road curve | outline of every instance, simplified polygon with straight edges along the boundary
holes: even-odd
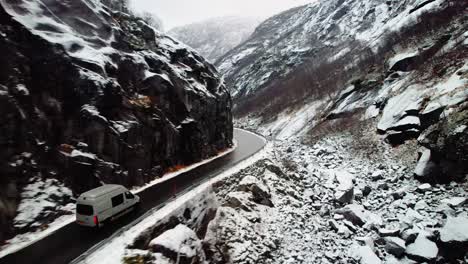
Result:
[[[73,223],[65,226],[50,235],[23,249],[8,255],[0,259],[0,264],[28,263],[61,264],[70,262],[104,239],[108,238],[118,230],[131,222],[152,208],[163,204],[174,195],[174,190],[178,193],[182,193],[202,182],[217,175],[227,169],[251,156],[261,150],[265,145],[265,140],[261,137],[247,131],[235,129],[234,133],[234,137],[237,141],[238,145],[234,151],[209,163],[200,166],[190,171],[186,172],[166,181],[148,188],[138,194],[142,201],[142,209],[138,212],[124,217],[104,227],[97,232],[92,229],[80,227]]]

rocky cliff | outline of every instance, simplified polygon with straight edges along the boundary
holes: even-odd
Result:
[[[95,0],[69,0],[31,1],[1,0],[0,5],[0,106],[0,240],[30,227],[39,228],[35,218],[52,219],[61,213],[57,204],[67,204],[73,194],[67,191],[66,198],[44,188],[44,182],[63,185],[72,190],[75,195],[103,183],[116,183],[128,186],[140,185],[163,174],[170,168],[189,164],[211,156],[231,146],[233,134],[230,96],[216,69],[191,49],[151,28],[140,19],[131,15],[115,11]],[[40,210],[28,218],[29,224],[17,218],[21,208],[27,210],[28,206],[20,206],[27,199],[34,199],[49,211],[45,213]],[[29,197],[23,192],[37,187],[45,198]]]
[[[252,34],[256,26],[260,23],[259,19],[246,17],[230,16],[232,17],[222,17],[210,19],[200,22],[175,28],[169,31],[168,34],[175,37],[196,50],[208,59],[212,61],[215,61],[244,41]]]

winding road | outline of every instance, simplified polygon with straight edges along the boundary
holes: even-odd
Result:
[[[106,239],[123,227],[131,223],[137,218],[149,210],[155,207],[164,205],[174,194],[175,185],[178,194],[181,194],[226,170],[258,152],[265,146],[265,141],[263,138],[245,130],[235,129],[234,133],[234,137],[237,141],[238,145],[234,151],[224,156],[186,172],[164,182],[155,185],[146,189],[138,194],[141,198],[142,204],[142,208],[139,212],[128,215],[102,228],[97,232],[92,229],[80,227],[74,223],[67,225],[46,237],[27,247],[14,253],[7,255],[0,259],[0,264],[52,263],[57,264],[69,263],[82,254],[101,241]]]

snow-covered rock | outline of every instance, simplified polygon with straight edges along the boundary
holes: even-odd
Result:
[[[453,217],[449,216],[446,223],[440,231],[440,239],[442,243],[447,244],[468,244],[468,217],[464,216]]]
[[[369,225],[371,224],[379,226],[383,222],[381,217],[373,213],[366,210],[362,205],[354,204],[350,204],[342,208],[335,211],[337,214],[341,214],[348,220],[357,225],[362,226],[366,224]]]
[[[383,262],[381,260],[368,245],[364,245],[366,246],[356,246],[351,249],[351,253],[360,263],[365,264],[379,264]]]
[[[255,177],[251,176],[247,176],[243,178],[239,184],[238,190],[244,192],[249,192],[252,194],[252,198],[254,202],[265,205],[269,206],[273,206],[272,202],[271,201],[271,196],[269,188],[260,180]]]
[[[426,183],[419,185],[417,188],[418,191],[424,193],[430,191],[432,188],[431,184],[427,183]]]
[[[444,199],[441,202],[449,205],[454,207],[458,207],[463,205],[466,204],[466,203],[468,199],[467,197],[450,197],[452,198]]]
[[[346,171],[334,171],[334,176],[337,182],[338,182],[338,186],[336,187],[335,198],[338,201],[342,203],[351,203],[354,197],[354,185],[353,181],[354,177],[353,175]]]
[[[436,169],[436,166],[431,159],[431,150],[427,149],[428,148],[424,148],[420,151],[421,155],[416,166],[414,173],[416,177],[423,181],[430,181]]]
[[[417,51],[406,51],[408,52],[399,53],[397,54],[393,57],[389,59],[388,64],[390,71],[406,71],[411,70],[411,62],[413,62],[417,56],[419,52]]]
[[[185,225],[179,224],[174,228],[166,231],[159,236],[153,239],[149,244],[149,246],[153,252],[161,253],[168,258],[186,263],[203,262],[204,260],[204,253],[202,249],[202,245],[195,232]]]
[[[398,236],[400,232],[400,230],[398,229],[390,229],[382,228],[378,230],[379,235],[383,237],[392,236],[390,237],[394,236]]]
[[[407,246],[406,254],[412,259],[416,260],[417,261],[432,261],[437,257],[439,250],[435,242],[432,241],[427,238],[427,234],[423,233],[419,233],[415,241]]]
[[[241,209],[246,211],[250,211],[252,210],[251,205],[253,204],[249,201],[252,199],[252,194],[244,192],[232,192],[227,195],[226,200],[224,206],[231,207],[237,209]]]
[[[466,195],[466,184],[433,185],[428,193],[418,192],[417,187],[422,184],[411,176],[412,158],[402,164],[401,152],[392,154],[390,145],[382,143],[371,156],[377,160],[370,159],[367,152],[356,151],[348,144],[355,138],[344,136],[326,136],[313,145],[306,145],[294,140],[276,141],[268,157],[215,185],[213,189],[218,200],[213,210],[204,217],[198,217],[192,212],[192,217],[202,219],[196,229],[198,233],[207,229],[203,242],[208,262],[225,262],[229,259],[236,263],[352,263],[366,260],[370,263],[412,263],[424,260],[420,255],[428,255],[418,251],[414,244],[419,244],[418,235],[423,234],[422,248],[429,249],[435,244],[442,245],[435,258],[458,261],[463,260],[463,256],[450,257],[445,253],[450,251],[439,241],[439,227],[444,225],[446,214],[439,211],[438,206],[451,207],[442,200]],[[352,178],[353,185],[360,190],[366,185],[374,190],[366,196],[358,195],[360,200],[344,207],[334,199],[335,189],[339,184],[337,174],[344,171],[345,179]],[[270,192],[274,208],[254,202],[250,186],[258,185]],[[457,206],[452,216],[460,215],[468,210],[465,206]],[[372,174],[376,171],[382,171],[383,178],[372,182]],[[227,206],[233,197],[240,206]],[[413,254],[408,257],[400,252],[405,248]],[[388,186],[388,191],[377,187],[384,183]],[[181,213],[173,219],[180,220],[186,217]],[[359,255],[358,246],[367,247]],[[391,193],[399,193],[399,198],[395,200]]]
[[[397,256],[395,257],[400,257],[404,255],[406,250],[406,248],[405,241],[400,238],[396,237],[386,237],[385,240],[385,248],[387,252],[391,254]]]
[[[72,200],[73,194],[71,190],[55,179],[48,179],[32,178],[29,182],[23,189],[21,195],[21,201],[17,209],[17,214],[13,221],[15,228],[25,231],[27,228],[36,229],[46,225],[54,220],[54,218],[64,214],[72,214],[75,206]]]

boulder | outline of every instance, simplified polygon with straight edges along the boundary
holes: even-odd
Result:
[[[384,174],[382,170],[378,170],[374,172],[373,172],[371,176],[371,178],[373,181],[377,181],[384,178],[383,175]]]
[[[349,203],[353,201],[354,195],[354,188],[350,188],[352,189],[337,190],[334,195],[336,200],[342,203]]]
[[[335,211],[335,213],[343,215],[345,219],[351,222],[356,225],[361,226],[365,225],[363,224],[371,225],[371,224],[379,226],[382,225],[382,218],[379,216],[366,210],[362,205],[353,204],[349,204],[349,205]]]
[[[466,133],[468,125],[468,110],[465,106],[462,110],[456,111],[433,125],[427,128],[418,140],[420,144],[426,148],[431,150],[431,156],[430,161],[438,165],[435,169],[429,167],[429,169],[434,170],[432,179],[427,179],[441,183],[446,183],[452,181],[462,181],[468,173],[468,133]]]
[[[404,216],[402,217],[401,221],[407,224],[412,225],[415,223],[418,223],[424,220],[424,218],[421,214],[414,210],[410,208],[408,208]]]
[[[351,234],[351,230],[346,226],[337,222],[334,220],[329,220],[329,224],[331,228],[339,234],[343,236],[344,237],[349,237]]]
[[[369,237],[357,237],[356,239],[359,243],[361,245],[366,245],[370,247],[374,252],[375,250],[374,240],[373,238],[368,236]]]
[[[429,205],[425,202],[427,201],[421,200],[415,203],[417,204],[414,205],[414,209],[417,210],[425,210],[429,208]]]
[[[400,238],[396,237],[386,237],[385,239],[386,245],[385,243],[385,248],[387,252],[397,257],[399,257],[403,256],[406,250],[406,248],[405,241]]]
[[[413,229],[407,229],[401,232],[401,235],[400,235],[403,240],[405,240],[405,242],[407,245],[413,243],[416,239],[419,234],[420,230],[415,228],[411,228]]]
[[[389,71],[392,72],[400,71],[404,72],[413,70],[416,66],[418,62],[422,62],[418,52],[408,52],[406,53],[398,54],[391,58],[388,63],[389,65]]]
[[[387,142],[393,146],[401,145],[401,144],[405,143],[405,141],[412,139],[417,138],[420,133],[420,129],[416,129],[412,128],[414,129],[410,129],[402,131],[397,131],[391,130],[387,131],[385,139],[386,143]]]
[[[464,216],[452,217],[449,216],[446,223],[440,231],[440,238],[441,242],[446,244],[453,243],[464,243],[468,242],[468,217]]]
[[[456,217],[448,216],[447,220],[444,226],[440,230],[440,238],[441,248],[444,252],[444,256],[445,255],[451,258],[463,257],[468,251],[468,218],[466,215]]]
[[[419,180],[425,182],[431,181],[432,182],[435,177],[437,177],[438,170],[438,166],[431,160],[431,150],[427,149],[428,148],[424,148],[419,152],[420,157],[416,166],[414,173],[415,177]]]
[[[388,128],[389,130],[398,131],[406,131],[412,129],[419,129],[421,125],[421,122],[419,118],[420,117],[414,116],[409,115],[404,117],[400,120]]]
[[[400,232],[400,230],[398,229],[388,229],[382,228],[378,230],[379,235],[383,237],[392,236],[398,236]]]
[[[246,211],[250,211],[252,210],[251,206],[252,194],[244,192],[240,192],[239,191],[235,192],[229,192],[226,198],[226,201],[223,206],[227,206],[228,207],[241,209]]]
[[[418,114],[423,102],[419,85],[409,86],[403,93],[389,99],[385,107],[381,118],[378,124],[377,129],[380,134],[387,134],[386,141],[393,145],[398,145],[404,143],[406,140],[418,137],[420,135],[421,123]]]
[[[407,246],[406,255],[407,253],[408,257],[417,261],[425,262],[429,261],[430,262],[435,260],[438,254],[439,250],[435,242],[432,241],[427,238],[427,234],[424,232],[420,232],[417,237],[415,241]]]
[[[366,185],[362,190],[362,192],[363,196],[367,197],[371,192],[372,191],[371,187]]]
[[[334,195],[336,200],[342,203],[351,203],[354,197],[354,182],[353,184],[354,177],[353,175],[346,171],[335,171],[334,174],[335,178],[338,183],[338,186],[336,187],[336,191]]]
[[[248,192],[252,194],[252,200],[256,203],[272,207],[273,205],[269,188],[261,181],[257,178],[252,176],[245,176],[241,181],[237,189],[242,192]]]
[[[178,224],[175,228],[166,231],[152,240],[149,244],[151,251],[155,253],[160,253],[171,260],[176,261],[179,259],[180,263],[202,263],[205,259],[205,257],[201,242],[198,238],[195,232],[188,227],[182,224]]]
[[[453,198],[443,199],[441,202],[449,205],[453,207],[458,207],[462,206],[467,203],[467,198],[465,197],[451,197]]]
[[[417,187],[417,191],[423,193],[430,191],[432,187],[429,183],[425,183],[425,184],[420,185]]]
[[[350,256],[351,255],[352,256],[362,264],[380,264],[382,263],[381,259],[377,256],[370,246],[366,245],[362,246],[356,245],[351,248]]]

